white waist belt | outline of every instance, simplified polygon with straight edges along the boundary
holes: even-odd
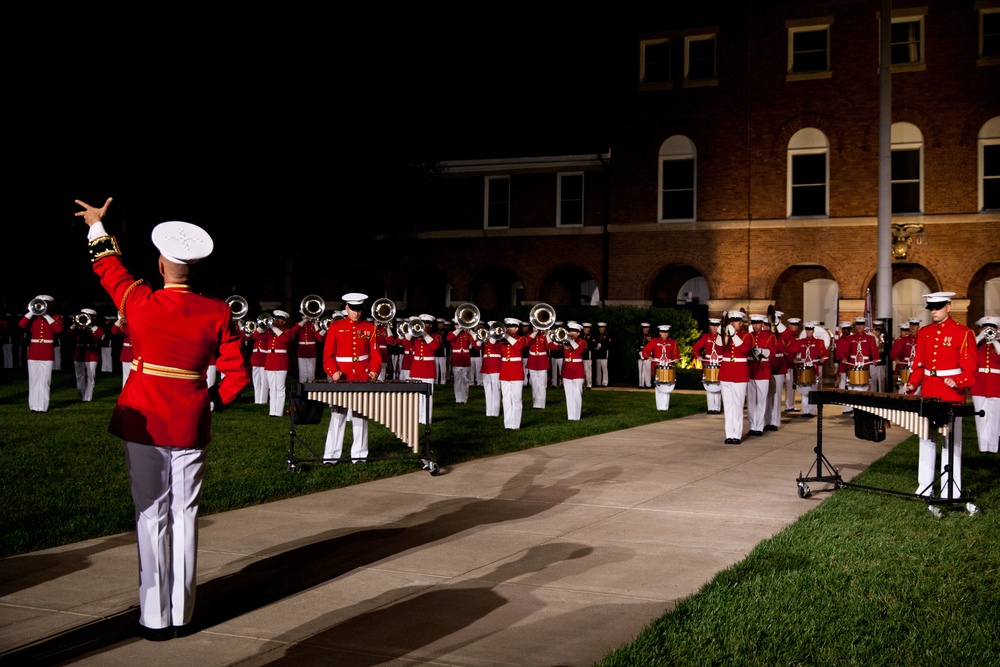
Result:
[[[128,342],[124,343],[123,342],[123,347],[130,347],[132,346],[131,343],[126,343]]]
[[[34,339],[30,342],[37,343],[45,343],[50,344],[54,343],[54,340],[46,339]]]
[[[925,374],[932,376],[945,377],[959,375],[962,373],[961,369],[957,369],[935,370],[925,368]]]
[[[495,354],[483,354],[483,358],[500,358],[501,355]]]
[[[577,362],[581,362],[584,360],[577,358],[565,358],[564,361],[566,363]]]
[[[339,357],[339,356],[335,358],[338,363],[347,363],[365,361],[369,359],[369,355],[368,354],[357,357]]]
[[[741,358],[727,359],[723,358],[722,360],[723,362],[727,362],[746,363],[748,360],[745,358]]]
[[[545,356],[548,354],[545,352],[534,352],[533,351],[529,352],[530,357],[531,356]]]
[[[315,341],[301,341],[297,343],[301,346],[306,345],[315,345]]]
[[[277,349],[269,351],[272,353],[276,353],[280,354],[283,353],[287,354],[287,350],[283,349]]]
[[[1000,374],[1000,368],[979,368],[978,370],[980,373],[995,374]]]

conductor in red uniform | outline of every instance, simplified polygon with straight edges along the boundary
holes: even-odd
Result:
[[[373,323],[361,320],[366,294],[349,293],[342,296],[345,303],[345,317],[330,324],[325,337],[323,355],[323,369],[333,382],[363,382],[373,380],[378,377],[382,362],[375,341],[376,329]],[[324,455],[325,463],[334,464],[341,456],[348,412],[352,421],[352,438],[351,457],[355,462],[365,460],[368,455],[368,418],[342,407],[331,405],[331,419],[326,439]]]
[[[939,398],[945,401],[965,403],[967,389],[974,384],[977,367],[977,351],[975,338],[971,329],[954,321],[950,316],[952,292],[938,292],[924,295],[926,307],[930,312],[932,323],[919,330],[913,360],[913,366],[909,381],[902,386],[904,393],[912,393],[916,387],[922,387],[922,396]],[[920,439],[919,444],[918,495],[932,495],[937,448],[936,441]],[[941,480],[941,497],[956,498],[961,495],[961,464],[962,426],[960,417],[955,419],[954,440],[954,463],[952,480],[944,473]],[[948,462],[947,453],[943,448],[941,460],[942,473]]]
[[[208,443],[211,437],[211,401],[217,409],[235,400],[250,378],[241,350],[241,338],[225,301],[199,295],[190,288],[196,262],[212,253],[213,241],[203,229],[185,222],[166,222],[154,228],[151,239],[161,254],[158,264],[165,287],[156,291],[144,280],[135,280],[122,263],[116,240],[107,234],[101,221],[111,201],[110,197],[100,209],[76,200],[83,210],[77,212],[89,226],[88,240],[93,269],[130,328],[134,357],[130,376],[116,403],[109,430],[123,439],[136,515],[139,561],[140,624],[147,639],[164,640],[183,634],[191,619],[195,599],[198,507]],[[213,359],[224,378],[210,389],[206,383],[206,372]]]

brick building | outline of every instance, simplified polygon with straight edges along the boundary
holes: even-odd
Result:
[[[441,162],[419,180],[421,219],[407,229],[384,233],[374,282],[409,311],[436,310],[469,300],[486,309],[542,300],[555,306],[593,303],[665,306],[683,302],[706,304],[710,314],[741,307],[760,312],[772,302],[787,313],[832,323],[862,313],[867,288],[876,294],[880,0],[746,2],[740,11],[719,10],[724,3],[700,3],[698,8],[647,16],[631,42],[634,55],[620,75],[637,83],[620,101],[612,146],[597,153]],[[1000,0],[929,0],[892,4],[892,67],[893,319],[924,315],[920,293],[942,290],[956,291],[953,313],[959,321],[973,321],[986,312],[1000,313]]]

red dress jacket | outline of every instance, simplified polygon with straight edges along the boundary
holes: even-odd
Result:
[[[979,344],[977,352],[978,360],[978,367],[971,393],[972,395],[993,398],[1000,397],[1000,349],[1000,342],[985,340]]]
[[[584,360],[587,348],[586,342],[581,336],[576,339],[577,347],[574,349],[571,344],[563,346],[563,351],[564,359],[562,369],[562,378],[565,380],[580,380],[585,378]]]
[[[410,379],[425,379],[434,380],[436,376],[435,352],[441,346],[441,337],[437,334],[430,334],[432,340],[429,344],[421,337],[416,337],[404,343],[404,349],[412,352],[411,360]]]
[[[978,363],[976,343],[972,330],[949,317],[943,323],[933,323],[919,329],[909,384],[922,387],[922,394],[927,397],[935,397],[954,402],[964,402],[966,391],[974,382]],[[948,376],[956,383],[957,389],[951,388],[944,382]]]
[[[704,363],[711,364],[718,364],[721,359],[719,352],[721,352],[721,347],[717,349],[716,344],[716,335],[709,333],[705,333],[692,345],[692,352],[695,358],[701,359]]]
[[[99,344],[104,335],[103,329],[93,326],[81,329],[72,325],[70,330],[75,339],[76,343],[74,358],[74,362],[96,362],[100,360]]]
[[[216,400],[230,404],[249,381],[249,371],[241,353],[241,337],[225,301],[196,294],[186,286],[170,286],[154,291],[146,282],[136,283],[117,255],[109,255],[92,264],[102,285],[120,309],[127,290],[124,312],[133,343],[133,369],[120,395],[108,431],[126,440],[152,445],[176,447],[206,446],[211,439],[211,410],[205,371],[214,359],[222,380],[218,383]]]
[[[61,332],[63,328],[62,320],[59,315],[52,315],[53,323],[51,324],[43,317],[22,318],[19,323],[20,328],[30,329],[30,340],[27,359],[31,360],[44,361],[54,361],[54,347],[55,335]]]
[[[757,380],[770,380],[772,375],[772,370],[771,366],[777,352],[777,346],[776,339],[773,333],[763,329],[759,332],[755,332],[751,330],[748,334],[752,340],[751,348],[757,347],[763,350],[768,350],[767,357],[759,361],[755,359],[751,355],[749,372],[752,379]]]
[[[642,348],[641,353],[643,358],[650,359],[660,365],[671,365],[679,360],[679,354],[676,340],[669,338],[663,339],[658,337],[653,339]]]
[[[721,382],[738,382],[745,383],[749,381],[749,366],[747,357],[752,347],[751,337],[747,331],[741,330],[723,346],[721,334],[716,339],[717,350],[722,355],[719,378]],[[736,338],[740,338],[740,342],[736,344]]]
[[[477,341],[477,345],[483,348],[480,374],[499,374],[501,366],[502,349],[500,344],[491,342],[482,343]]]
[[[261,339],[266,341],[268,353],[266,357],[264,367],[266,371],[289,371],[290,363],[288,353],[297,333],[301,327],[298,323],[288,329],[280,330],[276,325],[262,333],[254,332],[254,340]],[[269,338],[265,338],[270,334]]]
[[[347,317],[331,324],[326,332],[323,350],[323,368],[327,375],[332,376],[339,371],[347,381],[369,381],[371,372],[377,374],[381,371],[382,359],[374,342],[376,332],[374,323],[363,321],[354,322]]]
[[[537,333],[533,339],[530,335],[525,337],[527,345],[528,356],[527,361],[527,369],[537,371],[546,371],[550,368],[549,355],[549,342],[545,332],[543,331]]]
[[[448,333],[446,339],[451,344],[452,354],[451,358],[453,367],[471,367],[471,356],[470,351],[474,343],[474,339],[467,330],[459,329]]]
[[[500,341],[501,354],[500,377],[500,381],[524,381],[524,365],[522,359],[522,352],[527,348],[528,340],[526,337],[516,337],[513,344],[509,343],[506,338]]]
[[[127,322],[120,325],[116,324],[112,326],[112,334],[116,335],[120,334],[123,338],[123,345],[120,354],[120,361],[124,364],[130,364],[133,359],[133,354],[130,331]]]

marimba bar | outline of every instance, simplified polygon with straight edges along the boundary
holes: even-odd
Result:
[[[364,383],[303,383],[304,395],[309,399],[349,409],[362,416],[381,423],[412,449],[416,454],[419,450],[419,425],[420,396],[431,397],[432,386],[422,382],[368,382]]]

